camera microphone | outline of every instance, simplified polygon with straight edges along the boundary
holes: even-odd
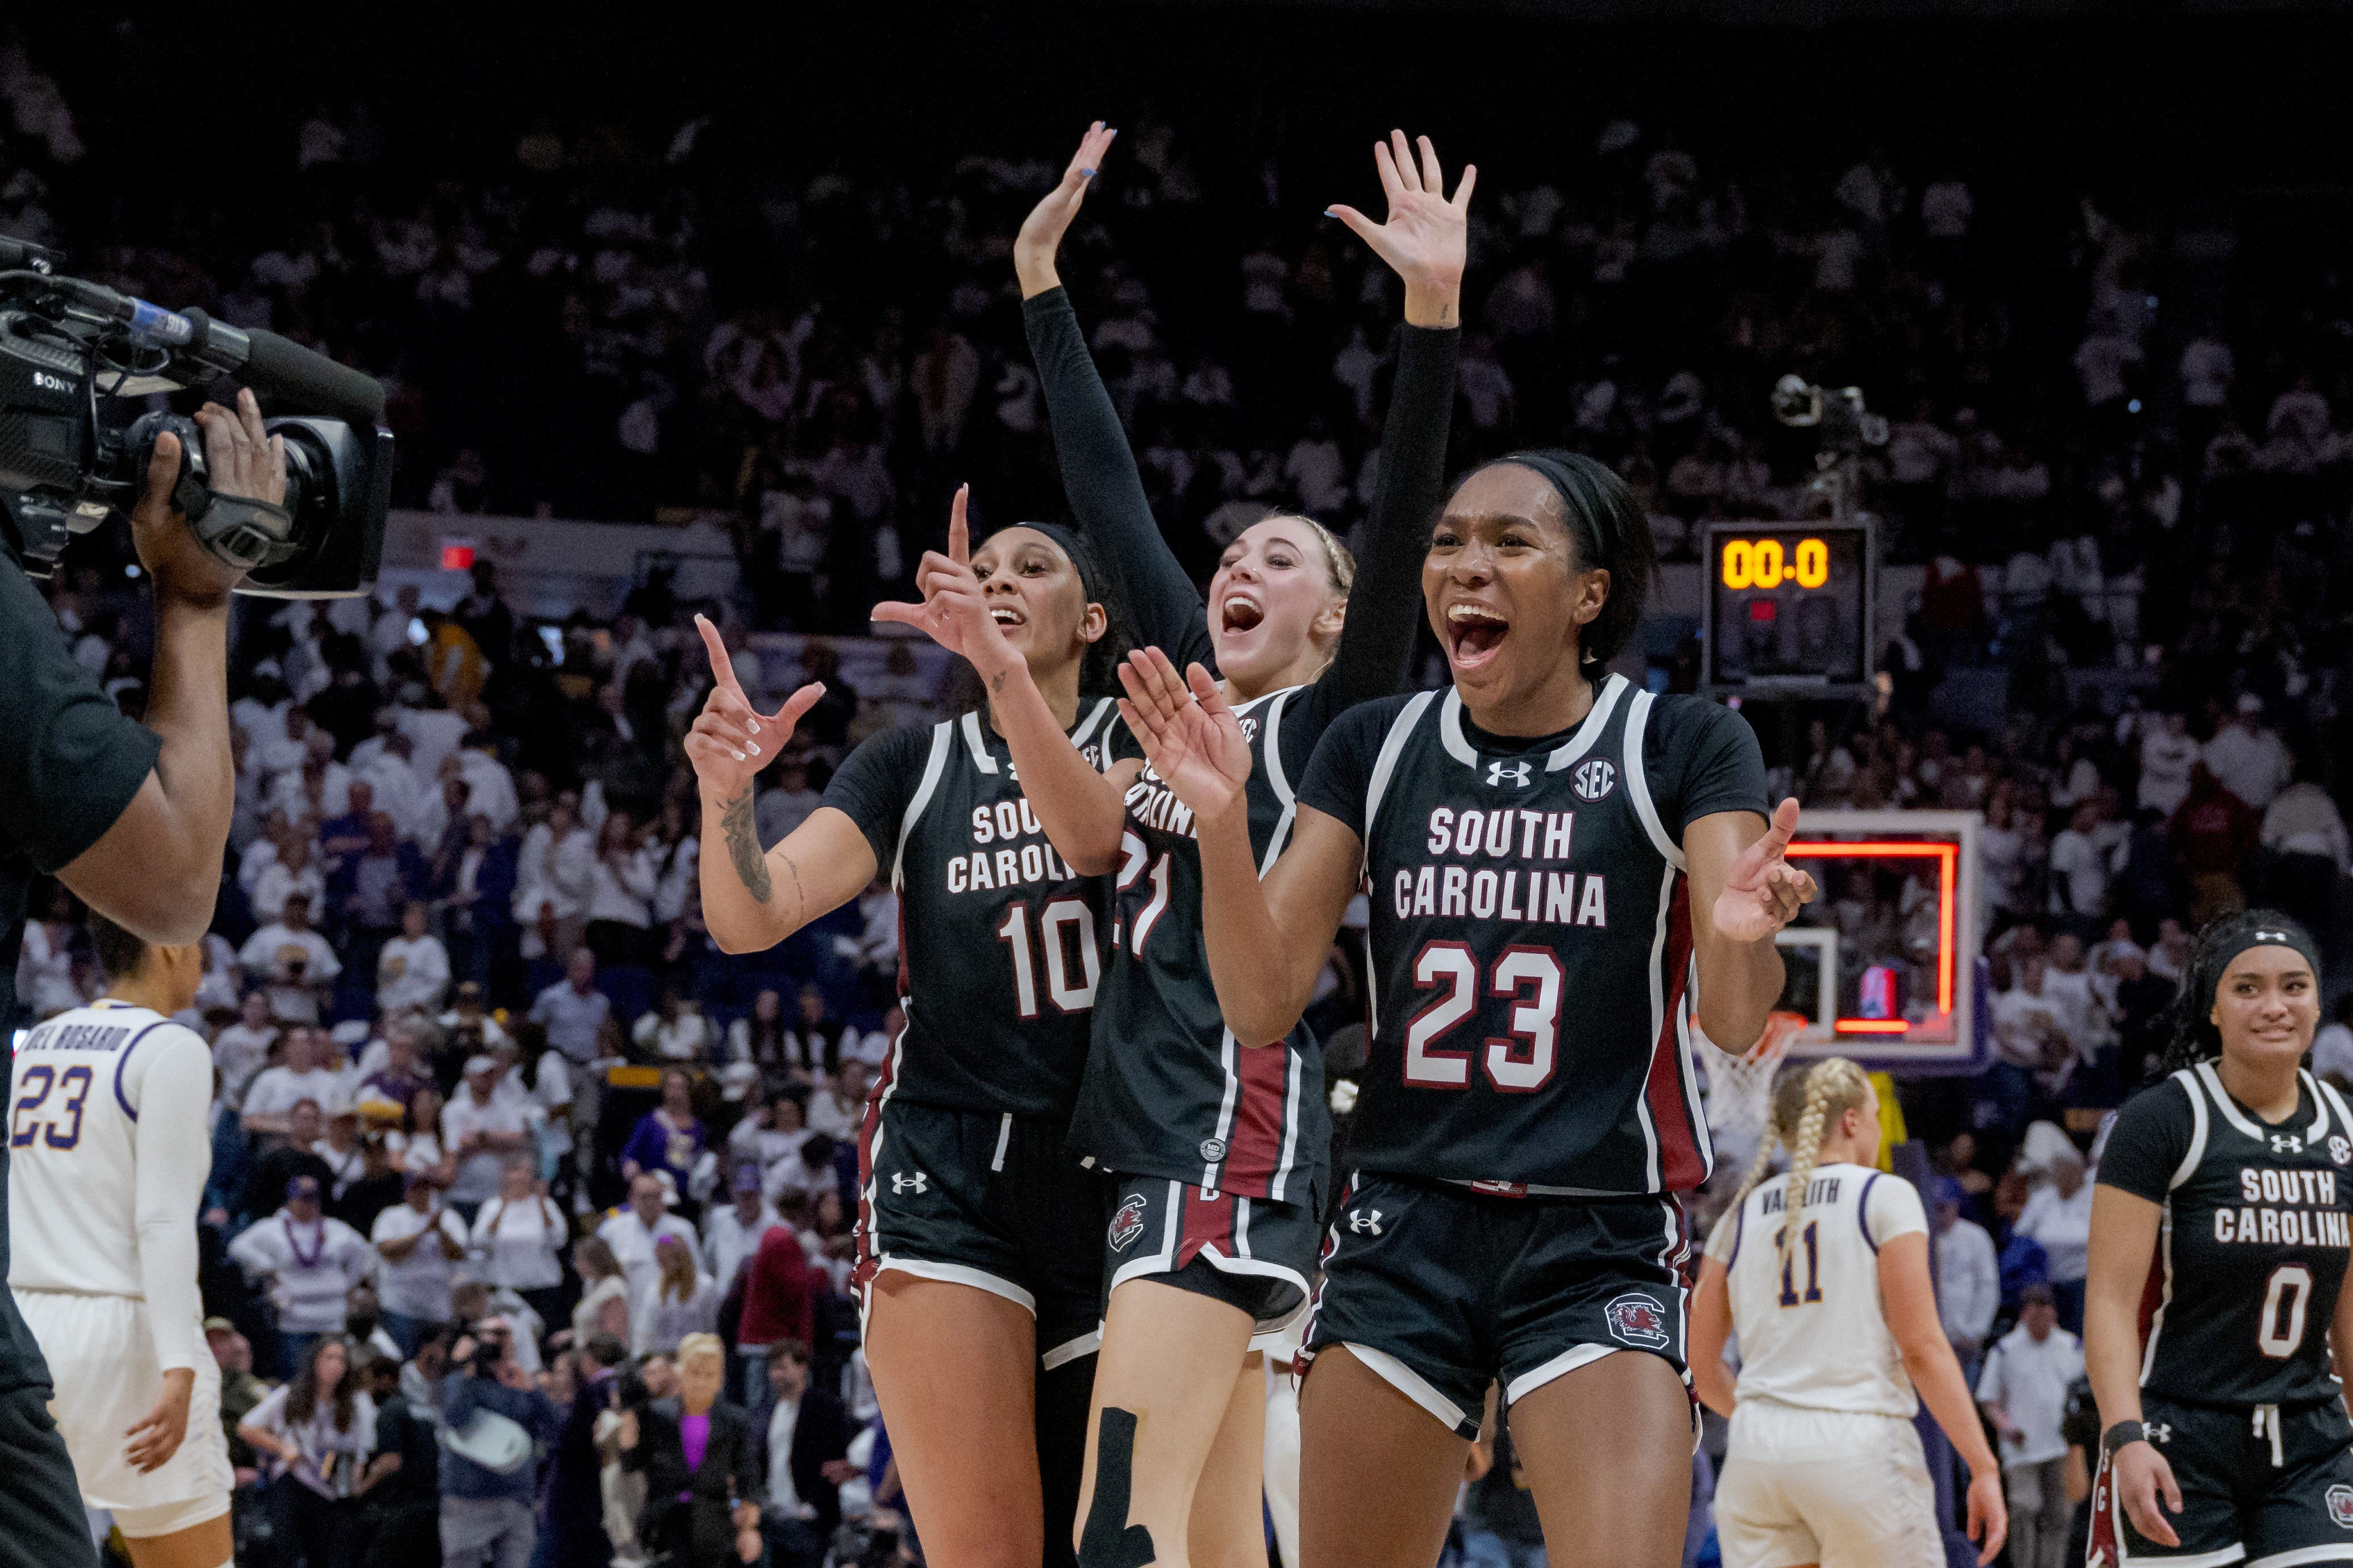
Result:
[[[239,329],[214,320],[198,309],[175,313],[192,331],[178,353],[217,374],[239,376],[262,395],[290,399],[298,405],[367,426],[381,423],[385,397],[381,383],[275,333],[261,329]]]

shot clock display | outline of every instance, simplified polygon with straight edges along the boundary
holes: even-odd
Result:
[[[1800,524],[1713,524],[1707,529],[1704,563],[1704,682],[1724,692],[1799,687],[1828,693],[1865,687],[1871,679],[1873,557],[1869,522],[1818,522]]]

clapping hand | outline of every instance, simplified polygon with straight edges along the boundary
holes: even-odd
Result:
[[[1788,865],[1785,855],[1799,816],[1799,804],[1794,797],[1784,800],[1772,816],[1767,833],[1743,851],[1731,863],[1725,888],[1715,901],[1713,916],[1717,931],[1736,942],[1764,942],[1790,922],[1804,906],[1818,897],[1814,878]]]
[[[1460,325],[1460,290],[1467,258],[1467,209],[1476,178],[1476,166],[1466,165],[1452,199],[1445,196],[1442,173],[1430,138],[1419,137],[1420,161],[1418,167],[1403,131],[1392,131],[1388,143],[1376,142],[1375,158],[1388,205],[1388,221],[1377,225],[1354,207],[1338,204],[1325,210],[1365,241],[1406,282],[1406,321],[1418,326],[1451,328]]]
[[[1118,132],[1099,121],[1092,123],[1058,184],[1042,198],[1025,220],[1015,241],[1015,264],[1022,295],[1026,300],[1060,285],[1055,261],[1059,245],[1083,202],[1086,191]]]
[[[1247,739],[1215,682],[1199,663],[1191,664],[1182,678],[1162,650],[1152,648],[1133,653],[1119,668],[1120,680],[1129,695],[1119,702],[1119,711],[1143,748],[1153,771],[1187,807],[1205,819],[1221,815],[1244,791],[1252,767]]]

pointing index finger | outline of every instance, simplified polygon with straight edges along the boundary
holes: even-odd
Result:
[[[714,679],[719,684],[740,699],[744,695],[733,668],[732,660],[718,629],[705,616],[698,613],[694,618],[710,658]]]
[[[952,503],[948,539],[950,558],[958,567],[968,567],[970,555],[967,514],[969,485],[959,485]]]

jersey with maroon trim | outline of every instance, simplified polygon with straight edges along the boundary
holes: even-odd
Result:
[[[1202,921],[1202,883],[1197,830],[1192,815],[1148,766],[1126,794],[1127,817],[1114,894],[1115,921],[1097,1008],[1098,1032],[1072,1124],[1071,1145],[1083,1160],[1125,1174],[1160,1177],[1219,1192],[1308,1205],[1321,1199],[1331,1134],[1320,1045],[1303,1025],[1278,1046],[1245,1049],[1225,1027],[1210,979]],[[1311,684],[1274,692],[1235,710],[1253,758],[1247,789],[1250,838],[1263,876],[1288,842],[1296,810],[1294,781],[1327,720],[1328,693]],[[1110,746],[1116,755],[1135,755],[1134,742],[1122,729]]]
[[[1757,809],[1763,784],[1754,742],[1736,715],[1683,709],[1702,699],[1654,696],[1613,675],[1599,684],[1587,719],[1543,746],[1469,733],[1460,696],[1451,689],[1361,708],[1354,723],[1388,717],[1375,761],[1363,773],[1329,771],[1319,753],[1309,798],[1318,808],[1345,778],[1363,792],[1341,809],[1361,827],[1370,904],[1373,1044],[1352,1127],[1352,1160],[1365,1171],[1544,1193],[1608,1195],[1686,1191],[1704,1182],[1713,1160],[1694,1069],[1686,998],[1693,958],[1685,858],[1652,794],[1692,772],[1688,758],[1645,752],[1646,730],[1661,728],[1674,751],[1699,745],[1740,763],[1704,802],[1676,801],[1675,828],[1711,809]],[[1324,747],[1367,741],[1335,730]]]
[[[2160,1231],[2143,1305],[2142,1387],[2153,1394],[2191,1405],[2288,1405],[2333,1399],[2339,1394],[2327,1342],[2353,1247],[2353,1120],[2336,1089],[2300,1073],[2298,1110],[2282,1122],[2267,1125],[2230,1095],[2212,1062],[2202,1062],[2138,1093],[2121,1110],[2103,1151],[2096,1182],[2162,1205]]]
[[[860,744],[828,784],[823,803],[849,814],[864,832],[901,899],[900,993],[907,1025],[892,1047],[876,1092],[962,1111],[1065,1116],[1076,1095],[1088,1045],[1107,924],[1106,878],[1076,876],[1057,856],[1019,784],[1006,742],[974,712],[924,730],[889,731]],[[1070,736],[1092,765],[1100,765],[1103,729],[1116,716],[1108,699],[1088,704]]]

